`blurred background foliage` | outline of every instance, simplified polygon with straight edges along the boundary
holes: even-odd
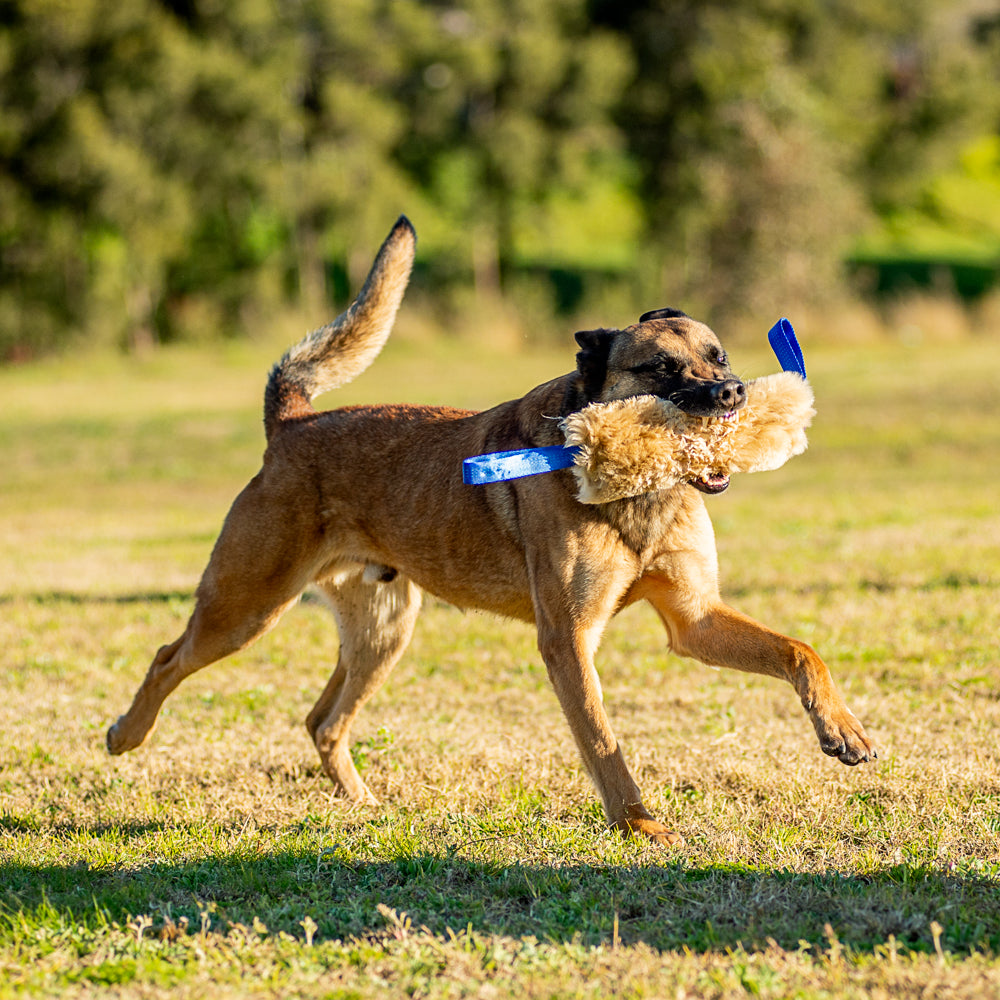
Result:
[[[734,330],[797,308],[825,316],[849,302],[887,303],[914,291],[976,304],[993,298],[1000,260],[1000,10],[996,3],[933,0],[213,0],[0,0],[0,359],[14,360],[80,344],[137,348],[157,343],[251,334],[291,313],[316,326],[357,287],[380,240],[403,211],[421,234],[413,301],[436,325],[488,329],[502,317],[530,339],[575,323],[623,324],[641,309],[671,304]]]

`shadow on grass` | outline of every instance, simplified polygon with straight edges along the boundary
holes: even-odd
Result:
[[[19,603],[48,604],[67,604],[79,606],[94,605],[141,605],[171,603],[179,601],[193,601],[194,592],[190,590],[170,590],[115,594],[107,593],[92,593],[68,591],[51,591],[26,593],[0,594],[0,606]]]
[[[68,604],[76,606],[99,605],[142,605],[187,602],[193,603],[195,599],[195,590],[184,590],[142,591],[116,594],[112,593],[97,593],[55,590],[19,593],[0,593],[0,606],[20,603],[43,604]],[[326,606],[325,599],[308,588],[301,596],[302,603]]]
[[[405,853],[390,860],[355,862],[340,858],[338,849],[258,853],[250,842],[243,852],[182,863],[154,863],[136,869],[90,868],[83,862],[62,866],[0,861],[0,915],[58,911],[75,923],[88,924],[149,914],[158,923],[183,917],[196,929],[209,913],[213,929],[226,932],[230,925],[251,925],[257,916],[272,933],[282,931],[303,938],[301,922],[308,916],[318,925],[316,938],[345,939],[397,934],[405,926],[440,936],[470,928],[477,934],[531,937],[555,943],[576,941],[587,945],[643,943],[655,949],[711,951],[732,947],[759,948],[773,941],[787,950],[830,947],[830,928],[840,943],[856,952],[869,952],[895,935],[899,949],[933,950],[932,922],[941,924],[940,944],[952,953],[1000,952],[1000,888],[995,880],[899,865],[864,877],[727,867],[693,867],[681,861],[614,866],[581,863],[509,864],[470,860],[454,847],[442,853]],[[156,831],[146,826],[117,833],[128,838]]]

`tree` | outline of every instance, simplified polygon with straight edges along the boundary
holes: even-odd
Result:
[[[360,281],[370,251],[398,212],[411,213],[421,232],[421,279],[441,291],[472,284],[483,299],[516,289],[522,301],[532,290],[519,274],[532,267],[565,269],[581,288],[594,272],[630,277],[644,304],[676,304],[718,322],[820,299],[841,288],[840,260],[870,218],[900,219],[920,205],[954,205],[940,185],[969,137],[997,134],[998,94],[990,58],[996,47],[995,19],[970,20],[973,3],[791,0],[296,0],[0,0],[0,357],[56,346],[78,333],[100,343],[140,344],[195,334],[227,335],[292,302],[322,316],[335,286]]]
[[[230,5],[224,32],[217,23],[206,38],[193,6],[182,19],[172,7],[138,0],[81,0],[72,4],[7,2],[0,13],[6,61],[0,68],[4,127],[0,159],[0,184],[3,190],[0,305],[6,350],[19,343],[43,347],[74,329],[106,341],[146,342],[171,333],[169,302],[210,288],[220,316],[241,295],[230,290],[242,270],[256,262],[254,241],[267,214],[281,125],[288,117],[272,54],[276,40],[273,23],[258,25],[263,46],[242,48],[233,41],[247,42],[252,3]]]
[[[840,263],[847,248],[874,213],[914,191],[914,182],[941,164],[941,152],[953,148],[957,137],[975,132],[986,66],[970,44],[968,15],[936,0],[916,0],[890,5],[841,0],[821,5],[808,0],[754,0],[750,3],[659,0],[625,3],[596,0],[595,18],[629,34],[639,71],[617,116],[640,168],[652,239],[659,244],[665,265],[660,282],[665,297],[686,299],[718,321],[773,310],[789,301],[819,301],[840,287]]]
[[[626,176],[621,138],[610,116],[631,70],[627,47],[613,33],[592,28],[584,0],[463,0],[450,4],[421,5],[434,16],[423,32],[414,55],[419,72],[400,95],[409,126],[399,146],[399,159],[424,191],[441,218],[433,238],[445,256],[471,262],[476,286],[485,295],[499,291],[504,263],[515,263],[533,234],[544,228],[554,192],[569,193],[586,213],[589,193],[616,172],[616,182]]]

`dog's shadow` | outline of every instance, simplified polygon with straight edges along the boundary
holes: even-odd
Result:
[[[265,917],[269,933],[285,932],[301,939],[311,921],[316,940],[404,936],[425,931],[441,939],[464,933],[586,945],[643,944],[658,950],[718,951],[739,946],[751,951],[773,944],[792,951],[807,945],[820,949],[839,946],[869,954],[895,939],[895,947],[929,952],[938,946],[957,954],[1000,951],[1000,887],[994,878],[898,865],[862,877],[777,870],[763,871],[743,866],[696,867],[674,859],[619,866],[568,863],[507,865],[469,859],[453,848],[438,853],[403,853],[390,861],[353,863],[336,849],[258,853],[251,836],[228,855],[132,867],[38,864],[0,860],[0,912],[9,916],[50,907],[81,923],[109,920],[125,924],[143,913],[152,919],[152,932],[183,924],[191,934],[207,928],[223,933]],[[125,839],[172,831],[155,824],[116,831]]]

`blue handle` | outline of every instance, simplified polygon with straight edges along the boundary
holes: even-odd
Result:
[[[781,318],[771,329],[768,334],[768,340],[783,370],[797,372],[802,378],[806,378],[806,371],[803,356],[791,323],[785,318]]]
[[[479,485],[525,477],[571,467],[577,448],[563,445],[492,453],[467,458],[463,462],[463,483],[471,485]]]

